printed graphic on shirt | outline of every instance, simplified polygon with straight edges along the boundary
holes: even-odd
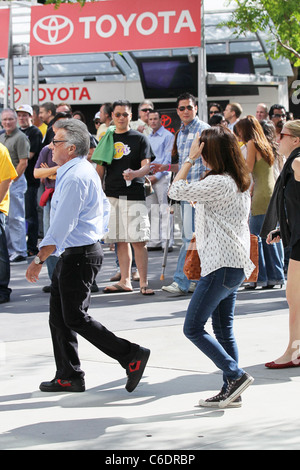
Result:
[[[114,159],[120,160],[123,156],[125,156],[129,155],[131,152],[131,151],[130,147],[122,142],[115,142],[114,144],[115,152]]]

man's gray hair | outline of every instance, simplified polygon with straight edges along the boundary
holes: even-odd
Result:
[[[66,139],[69,141],[64,145],[72,144],[76,147],[75,154],[76,156],[80,156],[82,157],[87,156],[90,148],[90,138],[88,130],[86,125],[81,121],[77,119],[62,119],[55,122],[53,126],[56,129],[63,129],[66,134]]]
[[[9,113],[13,114],[14,118],[17,119],[17,114],[15,110],[10,108],[6,108],[2,109],[0,117],[1,119],[4,112],[11,112]]]

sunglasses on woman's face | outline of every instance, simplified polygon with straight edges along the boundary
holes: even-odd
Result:
[[[284,136],[295,137],[293,135],[284,133],[280,133],[280,140],[282,140]]]

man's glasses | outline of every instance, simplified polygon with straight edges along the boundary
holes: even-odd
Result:
[[[54,147],[55,146],[59,143],[68,142],[67,140],[58,140],[52,139],[52,143]]]
[[[181,111],[181,112],[186,110],[186,109],[190,111],[194,109],[195,108],[191,105],[187,105],[189,106],[182,106],[178,107],[178,110]]]
[[[275,118],[286,118],[286,114],[273,114],[272,117]]]
[[[280,140],[282,140],[284,136],[286,136],[295,137],[293,135],[284,133],[280,133]]]
[[[149,112],[152,111],[152,108],[142,108],[141,111],[145,112]]]
[[[116,112],[118,113],[114,113],[114,115],[117,119],[118,118],[122,116],[126,118],[129,116],[129,113],[125,112],[124,113]]]

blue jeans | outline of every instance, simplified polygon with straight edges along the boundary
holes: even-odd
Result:
[[[27,182],[25,176],[23,174],[17,181],[13,181],[10,187],[10,207],[6,225],[6,231],[7,243],[10,259],[19,256],[27,257],[26,231],[25,214],[25,201],[24,196],[27,189]]]
[[[268,245],[266,239],[262,239],[259,235],[264,220],[265,214],[254,216],[250,216],[250,229],[251,233],[258,236],[259,265],[259,271],[257,283],[259,285],[265,286],[269,285],[284,284],[285,279],[284,274],[284,264],[282,242]]]
[[[184,334],[189,339],[209,358],[213,361],[216,366],[223,371],[224,388],[227,383],[227,379],[235,380],[243,375],[244,371],[238,365],[238,350],[233,330],[233,325],[235,304],[238,288],[243,281],[245,276],[243,269],[226,267],[219,269],[200,279],[190,302],[187,312],[184,325]],[[205,331],[205,325],[211,316],[215,338]]]
[[[180,250],[175,273],[172,279],[177,283],[179,287],[182,291],[187,293],[190,286],[190,282],[184,274],[183,270],[186,254],[188,248],[194,232],[194,222],[195,210],[188,202],[182,201],[181,202],[182,231],[182,245]]]
[[[11,291],[8,287],[10,279],[10,264],[8,252],[5,232],[5,228],[6,216],[3,212],[0,211],[0,297],[7,299],[9,299]]]

